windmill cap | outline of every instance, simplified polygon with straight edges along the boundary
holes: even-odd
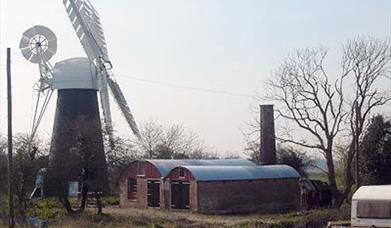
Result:
[[[54,68],[53,81],[53,88],[58,90],[65,89],[92,89],[99,90],[100,87],[99,74],[95,65],[90,62],[88,58],[71,58],[59,62],[55,64]]]

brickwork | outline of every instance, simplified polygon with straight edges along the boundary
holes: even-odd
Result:
[[[300,201],[300,191],[298,179],[286,179],[284,180],[264,180],[242,181],[224,181],[202,182],[198,182],[198,211],[204,213],[240,213],[253,211],[262,212],[282,212],[299,209]],[[194,210],[197,208],[191,208]]]
[[[143,177],[137,179],[137,190],[138,188],[137,195],[137,206],[143,208],[147,208],[148,206],[148,200],[147,198],[148,194],[148,190],[147,179]]]
[[[190,181],[190,209],[197,212],[198,210],[198,185],[196,181]]]
[[[274,112],[273,105],[261,105],[260,116],[261,131],[260,132],[260,163],[263,164],[276,164],[276,148],[275,135],[274,116]]]
[[[180,168],[175,168],[171,173],[170,171],[169,177],[167,177],[171,179],[172,180],[180,181],[187,180],[185,181],[195,180],[192,174],[189,170],[184,168],[183,171],[184,176],[180,176],[179,171],[180,173]]]
[[[166,179],[163,181],[161,181],[161,187],[160,204],[160,209],[170,209],[171,204],[170,199],[171,196],[170,191],[170,181]]]
[[[148,191],[147,186],[147,180],[143,177],[137,177],[137,189],[136,198],[134,199],[128,199],[128,193],[127,195],[128,189],[128,183],[127,179],[123,178],[121,179],[120,184],[120,207],[126,208],[127,207],[147,208],[147,195]]]
[[[148,208],[148,180],[160,180],[160,209],[171,209],[171,181],[181,181],[190,182],[189,191],[189,203],[191,211],[216,214],[229,213],[263,212],[267,213],[274,212],[282,212],[300,209],[300,191],[298,179],[280,179],[258,180],[213,181],[197,181],[188,169],[183,169],[180,176],[179,168],[174,169],[165,179],[162,179],[160,173],[154,165],[148,162],[144,163],[145,175],[138,175],[138,161],[132,163],[121,179],[120,184],[120,207],[129,207]],[[128,199],[128,178],[137,179],[137,191],[135,199]]]
[[[140,161],[132,162],[122,176],[120,182],[120,207],[130,207],[147,208],[148,202],[147,196],[148,192],[147,180],[160,180],[160,173],[156,167],[152,164],[148,162],[144,162],[144,175],[139,175],[139,166]],[[130,178],[137,179],[137,190],[136,199],[128,199],[128,179]],[[162,199],[164,202],[164,196],[162,193],[160,197],[161,201],[162,206]]]

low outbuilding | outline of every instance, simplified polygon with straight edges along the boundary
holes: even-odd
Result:
[[[283,212],[300,209],[300,198],[299,173],[291,167],[286,165],[242,166],[199,166],[183,165],[172,170],[165,179],[166,187],[171,189],[166,197],[169,201],[170,209],[188,209],[195,212],[214,214],[234,213],[257,212]]]
[[[120,182],[120,207],[134,207],[145,208],[149,207],[165,209],[171,208],[171,205],[167,197],[170,195],[170,183],[163,180],[174,168],[182,165],[197,166],[256,166],[256,164],[246,159],[228,159],[192,160],[190,159],[178,160],[149,159],[151,160],[137,160],[131,163],[122,175]]]
[[[391,227],[391,185],[378,185],[376,186],[363,186],[358,189],[354,194],[352,198],[351,215],[351,227]]]

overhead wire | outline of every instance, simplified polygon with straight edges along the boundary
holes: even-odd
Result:
[[[251,98],[255,97],[253,95],[242,93],[232,92],[224,90],[219,90],[207,88],[202,88],[179,84],[168,82],[153,80],[140,78],[127,75],[117,74],[114,76],[118,77],[131,80],[143,82],[151,84],[162,85],[188,90],[192,90],[202,92],[212,93],[240,97]]]

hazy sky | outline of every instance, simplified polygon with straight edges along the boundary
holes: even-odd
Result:
[[[245,147],[241,130],[251,118],[249,106],[256,103],[250,96],[239,96],[175,87],[157,83],[162,82],[198,88],[252,96],[262,88],[262,80],[267,79],[272,71],[289,51],[295,48],[322,45],[330,49],[330,72],[337,72],[338,53],[343,42],[358,35],[368,35],[380,38],[384,38],[391,35],[391,0],[330,0],[326,1],[302,0],[289,1],[275,0],[132,0],[91,0],[101,17],[115,73],[138,123],[154,119],[164,124],[181,123],[187,129],[198,133],[205,144],[221,153],[241,151]],[[31,127],[34,99],[33,84],[38,80],[38,67],[24,59],[17,48],[23,31],[39,23],[52,29],[58,37],[58,51],[51,61],[53,63],[67,58],[85,56],[68,18],[61,0],[1,0],[1,13],[0,130],[4,135],[6,131],[5,48],[11,46],[13,55],[14,132],[27,132]],[[42,138],[49,138],[51,134],[56,97],[54,97],[43,120],[39,133]],[[127,137],[131,134],[117,108],[113,103],[115,129],[118,134]],[[138,80],[156,81],[154,83]]]

